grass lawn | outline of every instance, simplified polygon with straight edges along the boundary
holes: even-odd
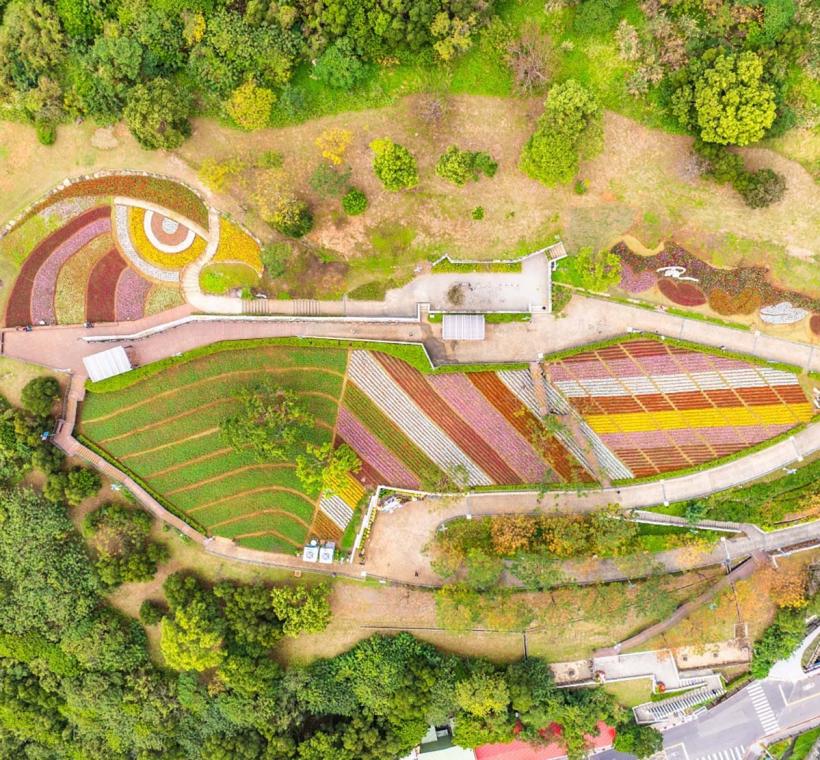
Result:
[[[212,294],[223,295],[236,288],[246,288],[255,287],[259,282],[259,277],[256,271],[245,263],[213,263],[204,268],[200,275],[200,286],[204,292]]]
[[[619,703],[627,707],[632,707],[650,701],[652,696],[652,684],[651,679],[639,679],[621,682],[607,683],[603,688],[608,692],[615,696]]]
[[[266,379],[298,393],[316,421],[308,437],[316,445],[331,439],[346,365],[346,351],[335,349],[317,349],[283,346],[270,346],[239,350],[225,350],[184,361],[122,389],[107,393],[88,393],[83,406],[80,432],[128,467],[174,505],[218,535],[229,537],[248,547],[288,552],[295,551],[310,535],[316,511],[316,498],[305,495],[293,467],[294,451],[281,462],[261,463],[246,452],[238,452],[226,445],[219,433],[219,423],[237,407],[236,393],[242,388]]]

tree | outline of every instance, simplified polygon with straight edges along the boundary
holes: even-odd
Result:
[[[214,596],[223,602],[223,614],[231,635],[235,642],[246,652],[253,655],[261,655],[274,646],[282,637],[282,622],[276,612],[269,587],[261,584],[245,585],[223,582],[215,586],[213,590]]]
[[[493,517],[491,521],[491,532],[494,551],[500,555],[511,556],[530,548],[537,529],[537,522],[532,516],[521,514],[517,515],[505,515]]]
[[[46,417],[50,415],[55,402],[60,396],[60,387],[58,381],[53,376],[42,376],[30,380],[24,387],[21,394],[21,402],[24,409],[39,417]]]
[[[219,426],[226,441],[238,451],[249,449],[259,461],[284,459],[288,451],[307,431],[314,424],[314,418],[306,409],[296,393],[266,382],[240,389],[237,398],[240,404],[240,412],[224,419]]]
[[[630,719],[618,725],[614,745],[616,751],[635,755],[640,760],[651,756],[663,749],[663,736],[658,730],[651,726],[638,725]]]
[[[313,217],[308,205],[290,192],[283,191],[277,196],[269,200],[269,211],[264,217],[266,221],[283,234],[295,238],[301,238],[313,228]]]
[[[66,500],[70,506],[77,506],[85,499],[96,494],[100,489],[102,484],[99,475],[94,471],[87,468],[79,467],[74,467],[67,473],[67,477],[65,482],[64,495]]]
[[[534,21],[528,21],[523,24],[518,38],[508,43],[506,47],[506,62],[514,78],[516,89],[524,95],[531,95],[545,86],[548,82],[551,46],[549,37],[542,32],[538,23]]]
[[[416,159],[404,146],[395,143],[388,138],[372,140],[370,147],[374,154],[373,168],[376,175],[381,181],[387,190],[396,191],[403,189],[410,189],[416,186],[419,180]]]
[[[301,633],[314,633],[323,631],[327,626],[331,617],[330,600],[330,588],[324,584],[310,588],[303,586],[284,586],[273,588],[271,594],[274,609],[278,618],[283,622],[283,631],[285,635],[293,637],[297,636]]]
[[[157,564],[168,559],[168,550],[164,545],[150,541],[151,518],[146,512],[128,508],[121,504],[109,503],[101,506],[86,517],[84,527],[91,539],[90,543],[95,556],[95,566],[102,582],[109,586],[115,586],[125,582],[138,582],[150,580],[156,572]]]
[[[297,456],[296,461],[296,474],[306,492],[311,496],[337,494],[345,488],[348,474],[358,472],[363,464],[352,448],[345,443],[334,449],[332,441],[321,445],[306,444],[306,454]]]
[[[53,6],[43,0],[13,0],[5,11],[0,28],[0,95],[7,97],[16,91],[25,91],[36,87],[41,75],[53,73],[64,58],[64,38],[60,28],[60,23]]]
[[[763,62],[759,55],[750,50],[737,54],[721,54],[702,73],[694,83],[693,100],[700,136],[704,141],[722,144],[746,145],[760,140],[773,122],[776,114],[775,95],[773,87],[763,81]]]
[[[352,132],[349,130],[335,127],[324,130],[315,140],[315,144],[319,149],[323,158],[337,166],[341,164],[352,140]]]
[[[349,39],[343,37],[337,40],[326,49],[314,64],[314,74],[322,82],[332,88],[350,90],[366,76],[367,68],[356,55]]]
[[[505,712],[510,702],[509,690],[505,681],[500,675],[493,675],[479,671],[474,673],[468,678],[458,682],[455,691],[455,699],[459,708],[470,715],[482,719],[490,717],[493,713],[498,714]]]
[[[519,164],[522,171],[529,176],[549,186],[571,181],[577,171],[580,158],[590,158],[602,149],[602,130],[600,122],[601,107],[596,98],[577,81],[571,79],[561,84],[554,85],[549,91],[544,111],[538,122],[534,133],[523,148]]]
[[[235,89],[225,107],[228,114],[238,126],[247,131],[257,130],[268,126],[272,109],[276,99],[276,95],[271,89],[259,86],[252,77]]]
[[[181,671],[202,671],[218,667],[226,656],[223,646],[223,634],[219,624],[209,616],[203,603],[197,600],[185,607],[177,608],[172,617],[165,617],[161,622],[161,634],[160,647],[166,663],[169,667]]]
[[[537,591],[543,591],[560,585],[566,581],[566,576],[561,567],[560,563],[537,554],[523,554],[516,558],[511,567],[512,574],[520,580],[528,590]]]
[[[190,99],[184,90],[173,86],[167,79],[157,78],[145,84],[138,84],[131,90],[123,113],[124,119],[133,135],[142,146],[149,149],[173,149],[179,147],[190,134],[189,116],[191,111]]]

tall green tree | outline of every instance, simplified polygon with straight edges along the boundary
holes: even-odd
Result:
[[[125,121],[133,135],[142,146],[149,149],[173,149],[179,147],[190,134],[190,126],[189,119],[192,108],[190,98],[185,90],[174,86],[167,79],[157,78],[145,84],[138,84],[130,92],[123,114]]]

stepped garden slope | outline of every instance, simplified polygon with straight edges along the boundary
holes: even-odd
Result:
[[[378,484],[421,490],[451,489],[462,486],[503,489],[593,481],[590,450],[614,470],[640,477],[706,464],[774,437],[812,418],[812,408],[797,377],[784,370],[645,339],[626,340],[546,361],[547,395],[554,410],[579,416],[583,441],[561,425],[547,433],[542,425],[531,373],[521,369],[436,372],[402,359],[406,346],[385,346],[384,351],[305,345],[294,339],[212,345],[150,372],[121,376],[115,385],[90,387],[81,414],[81,434],[140,479],[199,528],[253,548],[292,553],[310,537],[340,539],[369,488]],[[260,463],[248,453],[233,451],[221,437],[218,424],[236,408],[236,391],[265,378],[298,393],[317,420],[309,442],[348,443],[359,455],[363,466],[343,493],[319,500],[304,493],[290,456],[284,462]]]

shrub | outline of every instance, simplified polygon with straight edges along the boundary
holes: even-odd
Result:
[[[216,192],[221,192],[224,188],[228,180],[240,173],[245,167],[245,162],[238,158],[233,158],[218,162],[210,158],[206,158],[199,167],[198,176],[201,181],[212,190]]]
[[[435,169],[437,175],[459,186],[463,186],[466,182],[477,180],[481,174],[491,177],[495,175],[497,168],[497,164],[489,154],[481,152],[462,151],[456,146],[450,146],[438,160]]]
[[[351,172],[349,168],[342,171],[337,170],[334,165],[326,161],[322,161],[316,167],[309,180],[310,187],[321,197],[325,198],[330,197],[337,198],[343,194],[349,187],[349,183]]]
[[[233,91],[225,107],[228,114],[239,127],[247,131],[252,131],[266,127],[270,122],[271,111],[276,99],[275,93],[270,89],[256,85],[254,79],[250,79]]]
[[[396,191],[403,189],[411,189],[417,185],[419,179],[416,158],[403,146],[395,143],[387,137],[370,142],[370,147],[374,154],[373,168],[376,175],[387,190]]]
[[[749,208],[762,208],[778,202],[782,199],[786,189],[785,177],[767,168],[752,172],[748,172],[736,183],[735,187]]]
[[[356,55],[350,41],[343,37],[329,46],[316,62],[314,69],[314,73],[318,79],[328,86],[339,89],[350,89],[363,79],[367,72],[366,67]]]
[[[278,199],[274,202],[271,215],[266,221],[281,233],[295,238],[299,238],[310,232],[313,226],[313,216],[307,204],[290,193],[282,193]]]
[[[44,376],[31,379],[22,390],[21,403],[24,409],[39,417],[46,417],[50,415],[54,403],[60,396],[60,387],[56,378],[49,376]]]
[[[257,168],[270,169],[277,169],[282,167],[283,163],[283,156],[280,152],[273,150],[266,150],[260,155],[255,164]]]
[[[38,141],[41,145],[49,146],[55,143],[57,135],[55,124],[48,122],[38,122],[35,127]]]
[[[577,34],[596,35],[605,34],[613,28],[616,20],[616,16],[605,0],[586,0],[577,8],[573,23],[573,29]]]
[[[329,161],[336,166],[341,164],[352,140],[352,131],[340,128],[330,128],[325,130],[316,138],[314,142],[317,148],[321,151],[322,157]]]
[[[290,246],[286,243],[274,243],[264,247],[261,252],[261,258],[266,271],[271,278],[281,277],[286,272],[286,264],[291,254]]]
[[[346,214],[353,216],[362,214],[367,209],[368,203],[365,193],[356,188],[350,188],[346,194],[342,197],[342,206]]]
[[[485,215],[484,207],[478,206],[471,211],[471,216],[473,220],[483,220]]]

